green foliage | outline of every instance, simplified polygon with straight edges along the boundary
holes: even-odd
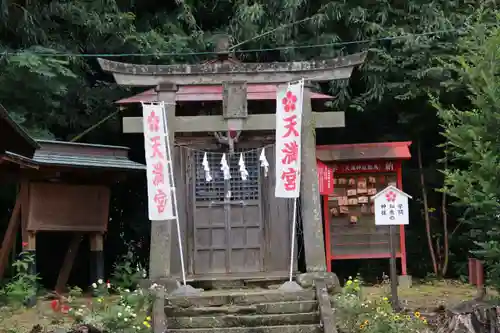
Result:
[[[127,290],[130,289],[134,290],[137,287],[140,280],[146,278],[147,275],[145,270],[137,259],[133,252],[130,250],[125,254],[114,264],[114,268],[111,281],[114,286],[118,288]]]
[[[24,251],[19,254],[19,259],[12,264],[15,274],[9,282],[3,287],[2,293],[10,307],[18,308],[26,304],[31,297],[36,297],[36,292],[38,276],[30,273],[29,268],[33,263],[35,259],[33,254]]]
[[[82,304],[81,292],[73,290],[73,296],[68,299],[67,302],[61,303],[57,300],[52,302],[53,315],[56,316],[62,315],[69,318],[73,321],[72,326],[77,327],[87,326],[105,332],[142,333],[151,332],[151,318],[148,314],[150,310],[152,298],[148,291],[138,290],[131,292],[129,291],[119,290],[118,295],[112,295],[110,292],[113,285],[99,281],[93,284],[95,297],[87,302]]]
[[[410,314],[400,314],[393,312],[387,296],[379,300],[366,301],[362,299],[359,292],[362,287],[360,279],[349,279],[346,283],[341,293],[334,298],[336,309],[336,321],[339,326],[339,331],[344,332],[353,332],[388,333],[395,332],[399,333],[422,332],[426,332],[430,331],[427,325],[427,320],[417,312]]]
[[[438,109],[443,128],[443,134],[446,139],[446,148],[453,164],[445,171],[445,189],[457,199],[456,204],[463,208],[463,219],[470,227],[469,238],[476,242],[475,253],[485,259],[489,270],[489,275],[496,287],[500,289],[500,245],[498,241],[500,234],[500,137],[498,129],[500,124],[500,53],[498,47],[500,40],[500,24],[492,25],[487,18],[489,13],[480,12],[471,26],[469,32],[459,40],[460,55],[451,58],[443,64],[453,79],[449,86],[467,91],[469,98],[469,102],[447,106],[441,104],[435,97],[432,104]]]

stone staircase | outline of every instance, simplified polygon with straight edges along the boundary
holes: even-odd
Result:
[[[169,296],[165,305],[165,310],[167,325],[167,332],[176,333],[221,333],[225,332],[232,333],[310,333],[323,332],[323,328],[315,290],[307,290],[291,292],[285,292],[278,290],[260,289],[216,290],[207,291],[195,296]]]

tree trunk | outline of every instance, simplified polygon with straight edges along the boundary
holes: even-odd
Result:
[[[427,193],[425,185],[425,180],[423,168],[421,149],[421,144],[419,139],[417,146],[417,154],[418,166],[420,175],[420,179],[422,194],[422,199],[424,207],[424,215],[428,245],[429,250],[432,262],[434,272],[437,276],[439,273],[434,248],[432,241],[430,221],[428,202]]]
[[[444,322],[438,329],[438,333],[500,333],[499,317],[498,314],[500,310],[497,306],[484,302],[480,302],[473,300],[462,303],[455,307],[448,310]]]
[[[443,277],[446,275],[448,266],[449,258],[449,238],[448,226],[447,203],[447,195],[445,191],[443,191],[442,195],[441,210],[442,214],[443,234],[444,242],[443,257],[444,257],[441,269],[441,274]],[[446,151],[445,152],[444,165],[444,169],[446,170],[448,165]]]

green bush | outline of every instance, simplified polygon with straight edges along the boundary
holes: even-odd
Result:
[[[356,333],[360,332],[379,333],[410,333],[430,331],[427,321],[420,313],[404,314],[396,313],[392,310],[391,305],[387,297],[384,297],[377,300],[363,300],[361,296],[361,280],[349,278],[340,294],[334,297],[334,305],[336,309],[336,321],[340,332],[345,333]]]

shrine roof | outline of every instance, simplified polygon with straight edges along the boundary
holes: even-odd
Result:
[[[25,157],[31,158],[36,150],[39,146],[37,142],[32,138],[29,135],[24,129],[15,122],[6,109],[0,104],[0,153],[8,151],[8,152]]]
[[[176,97],[176,102],[222,101],[223,88],[222,85],[194,85],[190,86],[180,86],[177,92]],[[275,100],[277,87],[271,84],[247,84],[247,100]],[[157,94],[155,89],[150,89],[134,96],[122,99],[115,102],[117,104],[125,104],[145,102],[155,102],[157,99]],[[330,100],[334,98],[333,96],[319,93],[312,93],[310,98],[318,100]]]
[[[81,168],[94,168],[120,170],[145,170],[146,166],[142,164],[132,161],[128,157],[129,148],[125,147],[66,142],[43,140],[37,140],[41,147],[35,153],[33,159],[39,165],[68,167]]]
[[[339,161],[379,160],[398,159],[400,160],[411,158],[409,147],[412,143],[408,141],[409,142],[388,142],[372,143],[352,144],[330,145],[316,146],[316,158],[324,162]]]

